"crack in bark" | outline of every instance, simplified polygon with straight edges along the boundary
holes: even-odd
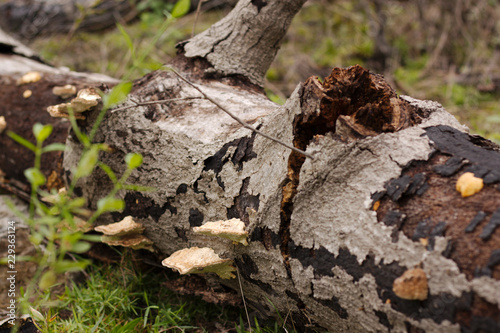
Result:
[[[414,125],[420,122],[422,118],[418,111],[407,102],[397,97],[395,91],[384,81],[382,76],[371,73],[360,66],[353,66],[345,69],[334,68],[330,76],[326,77],[322,84],[317,77],[308,78],[299,92],[301,113],[296,116],[293,122],[293,146],[301,150],[305,151],[310,142],[328,133],[332,133],[339,142],[347,142],[386,132],[395,132]],[[301,168],[305,161],[304,156],[292,150],[288,160],[288,175],[282,187],[282,200],[280,210],[280,220],[279,236],[281,241],[280,250],[289,275],[291,275],[289,260],[290,256],[290,226],[293,209],[293,202],[300,181],[299,177]],[[342,124],[342,134],[336,134],[337,120]]]

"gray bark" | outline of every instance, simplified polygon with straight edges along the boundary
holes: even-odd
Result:
[[[166,257],[175,251],[193,246],[213,248],[221,257],[233,259],[240,272],[244,296],[251,305],[267,316],[289,313],[298,327],[322,327],[332,331],[354,332],[379,331],[406,332],[407,326],[431,332],[458,332],[468,325],[454,316],[464,295],[479,297],[498,310],[500,303],[499,280],[485,276],[468,279],[458,264],[443,253],[451,240],[447,237],[435,237],[432,251],[402,232],[379,221],[372,207],[372,194],[385,190],[387,182],[401,176],[404,169],[416,161],[427,162],[436,150],[425,128],[445,125],[464,131],[463,127],[438,104],[405,97],[406,101],[426,116],[421,123],[394,133],[385,133],[346,143],[329,134],[319,136],[306,148],[315,158],[307,159],[300,170],[300,179],[288,225],[283,224],[284,185],[293,171],[289,165],[290,151],[280,145],[249,132],[204,99],[173,103],[167,106],[138,107],[109,114],[101,128],[97,140],[113,147],[114,153],[102,157],[117,172],[123,169],[123,156],[131,151],[144,154],[144,163],[130,182],[156,187],[157,192],[120,194],[128,204],[124,212],[101,222],[107,224],[129,214],[146,227],[145,235],[153,241],[160,256]],[[301,84],[283,107],[278,107],[259,94],[242,92],[211,80],[201,88],[248,122],[290,144],[294,142],[294,121],[306,108],[319,109],[319,102],[301,96]],[[195,234],[192,228],[208,221],[224,220],[233,217],[242,218],[249,233],[249,246],[233,245],[231,241]],[[197,92],[170,73],[160,72],[149,79],[136,98],[147,100],[158,98],[198,96]],[[399,299],[392,291],[392,283],[404,270],[421,266],[428,277],[429,297],[425,302]],[[79,185],[84,196],[93,204],[109,190],[111,184],[98,172]],[[70,170],[77,162],[81,148],[70,136],[65,154],[65,169]],[[209,275],[209,279],[239,291],[238,280],[221,280]],[[467,304],[464,311],[473,312],[474,304]],[[492,331],[497,327],[494,321],[485,331]],[[338,123],[337,133],[343,132],[342,123]]]

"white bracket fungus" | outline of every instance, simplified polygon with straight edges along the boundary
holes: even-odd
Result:
[[[64,99],[68,98],[76,94],[76,87],[73,85],[71,85],[67,84],[69,85],[59,86],[54,86],[52,90],[52,93],[57,96],[59,96]]]
[[[52,117],[60,117],[69,118],[69,113],[68,109],[70,108],[74,111],[75,118],[80,119],[86,119],[81,113],[85,112],[98,105],[101,100],[101,96],[98,94],[94,88],[87,88],[79,91],[76,98],[72,99],[70,103],[64,103],[48,107],[47,110]]]
[[[193,247],[180,250],[175,252],[169,257],[162,261],[162,265],[176,270],[181,274],[197,274],[211,272],[215,273],[221,278],[226,279],[235,278],[235,274],[231,273],[237,270],[232,264],[232,259],[222,259],[215,253],[213,249],[205,247],[203,248]]]
[[[395,294],[399,297],[403,299],[410,300],[423,300],[427,299],[428,295],[428,283],[426,274],[423,270],[419,268],[411,269],[406,271],[398,278],[394,280],[393,286],[393,290]]]
[[[245,226],[244,222],[239,219],[234,218],[229,220],[222,220],[214,222],[208,222],[203,225],[199,227],[194,227],[193,230],[196,234],[197,233],[219,237],[229,239],[247,246],[248,245],[247,238],[249,233],[245,230]]]
[[[152,248],[153,242],[143,235],[142,234],[145,229],[143,225],[135,222],[131,216],[126,216],[122,221],[106,225],[95,227],[94,230],[104,234],[101,238],[101,242],[114,246],[119,246],[128,247],[136,250],[139,249],[146,249],[152,252],[155,250]]]

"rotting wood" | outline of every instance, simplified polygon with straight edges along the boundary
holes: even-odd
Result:
[[[70,84],[79,90],[84,88],[99,86],[104,89],[103,84],[111,86],[118,81],[104,75],[72,72],[66,69],[52,67],[44,63],[37,57],[33,51],[0,30],[0,43],[4,47],[0,53],[0,88],[2,98],[0,102],[0,116],[5,117],[6,127],[0,135],[0,165],[1,175],[0,188],[17,195],[25,200],[29,200],[30,187],[22,172],[34,165],[34,154],[8,137],[7,132],[11,131],[25,138],[29,141],[34,142],[32,128],[35,123],[51,124],[53,128],[52,135],[46,140],[46,144],[57,142],[64,143],[67,137],[70,126],[69,121],[53,118],[47,112],[47,107],[71,100],[72,96],[61,96],[53,92],[53,88]],[[63,158],[62,152],[50,152],[42,156],[41,165],[42,171],[48,180],[47,189],[58,189],[64,185],[62,164]],[[32,77],[39,76],[39,80],[31,80],[27,82],[20,80],[28,72],[33,73]],[[31,90],[31,95],[27,98],[23,93]]]

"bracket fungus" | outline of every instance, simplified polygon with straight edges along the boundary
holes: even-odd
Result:
[[[114,246],[122,246],[131,248],[135,250],[140,249],[145,249],[153,252],[154,250],[152,246],[154,243],[142,234],[145,229],[143,225],[135,222],[131,216],[126,216],[122,221],[106,225],[95,227],[94,230],[104,234],[101,238],[101,242]]]
[[[411,269],[406,271],[398,278],[394,280],[393,286],[393,290],[395,294],[399,297],[403,299],[410,300],[423,300],[427,299],[428,295],[428,283],[426,274],[423,270],[419,268]]]
[[[213,249],[205,247],[204,248],[192,247],[174,252],[171,256],[162,261],[162,265],[178,271],[181,275],[188,274],[198,274],[211,272],[216,273],[220,278],[227,279],[235,278],[235,274],[231,273],[237,270],[232,264],[232,260],[220,258],[214,251]]]
[[[87,88],[79,91],[76,98],[72,99],[70,103],[64,103],[47,107],[47,110],[52,117],[58,117],[69,118],[69,108],[74,112],[75,118],[80,119],[86,119],[81,113],[89,110],[98,105],[101,100],[101,96],[98,94],[94,88]]]
[[[471,196],[479,192],[483,188],[484,184],[482,178],[475,177],[473,173],[469,172],[466,172],[459,177],[456,184],[456,190],[459,191],[464,198]]]
[[[68,85],[60,86],[54,86],[52,90],[52,93],[55,95],[60,97],[64,99],[68,98],[76,94],[77,91],[75,86],[67,84]]]
[[[229,239],[247,246],[248,245],[247,238],[249,233],[245,230],[245,226],[244,222],[236,218],[228,220],[222,220],[214,222],[208,222],[199,227],[194,227],[193,230],[196,234],[197,233],[219,237]]]

